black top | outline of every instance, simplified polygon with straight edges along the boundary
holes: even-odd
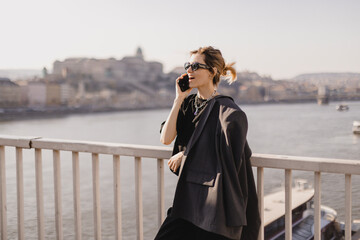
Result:
[[[180,108],[178,113],[176,126],[177,136],[174,145],[172,155],[174,155],[181,151],[185,151],[188,143],[195,129],[204,109],[206,108],[207,104],[206,104],[198,111],[197,115],[194,114],[196,110],[194,103],[195,101],[196,94],[191,94],[185,98]],[[199,98],[199,102],[200,104],[206,100]],[[161,125],[160,133],[162,128],[165,123],[165,120]],[[176,175],[179,172],[177,171]]]
[[[196,110],[194,103],[195,101],[196,94],[192,94],[187,97],[184,101],[181,106],[178,114],[176,127],[177,133],[177,137],[174,144],[173,155],[181,151],[186,151],[186,146],[192,135],[197,125],[201,115],[206,106],[206,104],[202,107],[196,115],[194,114]],[[200,104],[206,100],[203,99],[199,99]]]

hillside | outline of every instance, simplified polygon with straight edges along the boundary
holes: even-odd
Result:
[[[316,73],[302,74],[295,77],[291,79],[290,80],[310,83],[318,85],[326,85],[330,86],[335,85],[342,85],[359,86],[360,84],[360,73],[354,73],[347,72],[343,73]]]

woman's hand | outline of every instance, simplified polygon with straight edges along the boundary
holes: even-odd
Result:
[[[183,74],[176,79],[176,99],[180,99],[183,100],[188,96],[192,89],[193,88],[190,88],[184,92],[182,92],[178,83],[180,79],[181,79],[186,75],[188,74],[186,73]]]
[[[176,127],[177,120],[179,111],[184,100],[187,97],[191,90],[191,88],[184,92],[182,92],[178,83],[180,79],[181,79],[187,74],[185,73],[184,73],[176,79],[176,97],[174,100],[172,108],[165,123],[162,128],[160,140],[163,144],[168,145],[174,140],[177,134]]]
[[[176,154],[169,159],[168,164],[169,168],[173,171],[176,172],[179,167],[180,167],[182,160],[183,155],[184,157],[184,152],[183,151]]]

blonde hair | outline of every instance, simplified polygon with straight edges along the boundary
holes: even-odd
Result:
[[[213,79],[213,83],[214,85],[218,85],[221,79],[219,78],[222,76],[226,78],[229,84],[233,83],[237,78],[236,70],[232,67],[235,63],[236,62],[225,64],[225,61],[219,49],[215,49],[215,48],[211,46],[207,46],[205,47],[201,47],[197,50],[194,50],[190,52],[191,55],[196,54],[201,54],[204,56],[204,60],[206,64],[206,65],[210,67],[209,71],[213,74],[216,73],[215,74]],[[215,73],[213,67],[217,69],[217,72]],[[228,71],[230,71],[230,74],[228,74]]]

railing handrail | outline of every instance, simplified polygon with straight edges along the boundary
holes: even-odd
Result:
[[[0,146],[8,146],[26,148],[33,148],[53,150],[69,151],[80,152],[84,152],[102,154],[120,155],[125,156],[133,156],[149,158],[156,158],[167,159],[171,157],[171,147],[154,146],[146,145],[129,144],[115,143],[105,142],[87,141],[75,140],[57,139],[37,137],[10,136],[8,135],[0,135]]]
[[[305,171],[343,174],[360,175],[360,160],[342,159],[321,158],[317,157],[290,156],[286,155],[259,154],[258,154],[254,154],[251,158],[252,166],[255,167],[273,168],[282,169],[287,169]]]
[[[148,158],[163,159],[170,159],[172,151],[171,147],[130,144],[125,144],[106,142],[104,142],[57,139],[37,137],[14,136],[6,135],[0,135],[0,146],[9,146],[27,148],[32,148],[67,151],[117,155],[126,156],[132,156]],[[251,158],[252,166],[257,167],[284,169],[318,172],[335,173],[343,174],[360,175],[360,160],[323,158],[317,157],[291,156],[287,155],[262,154],[254,153]]]

